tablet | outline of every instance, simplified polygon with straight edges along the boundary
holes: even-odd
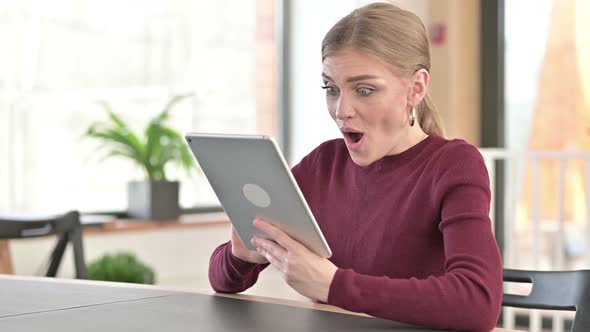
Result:
[[[249,250],[255,250],[250,241],[253,236],[265,236],[252,225],[253,220],[258,217],[263,219],[280,228],[293,238],[320,256],[327,258],[331,256],[331,251],[293,176],[276,143],[272,137],[259,135],[236,135],[189,133],[185,137],[190,148],[243,243]]]

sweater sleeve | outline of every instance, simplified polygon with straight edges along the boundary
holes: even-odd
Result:
[[[384,276],[363,275],[349,269],[338,269],[329,290],[328,303],[356,312],[363,312],[373,316],[431,328],[467,331],[491,331],[496,324],[501,306],[502,290],[502,266],[499,251],[491,227],[489,216],[490,190],[487,172],[483,159],[475,147],[465,143],[443,152],[433,178],[432,202],[438,202],[440,211],[440,222],[438,226],[443,238],[445,255],[444,274],[436,276],[432,275],[424,279],[397,279]]]
[[[257,264],[244,261],[234,256],[231,251],[231,240],[215,248],[210,260],[209,267],[209,281],[212,287],[216,292],[225,293],[234,293],[241,292],[249,288],[255,284],[258,278],[260,272],[266,268],[269,264]]]

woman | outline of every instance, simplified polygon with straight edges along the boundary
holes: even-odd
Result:
[[[217,248],[211,257],[209,275],[212,287],[219,292],[240,292],[252,286],[263,269],[270,264],[277,268],[291,287],[311,299],[378,317],[431,328],[476,331],[490,331],[495,325],[500,311],[502,292],[502,264],[489,219],[490,198],[489,179],[484,162],[477,149],[464,141],[444,139],[438,115],[426,95],[430,66],[429,46],[423,24],[415,15],[389,4],[378,3],[359,8],[339,21],[326,35],[322,43],[323,77],[328,109],[344,138],[325,142],[300,161],[292,171],[333,252],[331,259],[321,258],[274,226],[258,218],[253,224],[269,237],[252,239],[257,251],[247,251],[233,229],[231,240]]]

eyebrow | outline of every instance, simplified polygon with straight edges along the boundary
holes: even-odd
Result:
[[[346,82],[353,82],[361,80],[372,79],[380,79],[380,77],[375,75],[366,74],[364,75],[359,75],[351,77],[346,80]],[[331,81],[335,81],[332,78],[324,73],[322,73],[322,77],[323,77]]]

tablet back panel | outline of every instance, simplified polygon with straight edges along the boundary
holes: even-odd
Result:
[[[187,134],[186,139],[198,162],[245,246],[250,249],[255,249],[249,242],[254,235],[262,235],[252,225],[252,221],[258,216],[276,225],[311,250],[323,257],[331,257],[331,252],[319,228],[274,140],[269,136],[198,134]]]

